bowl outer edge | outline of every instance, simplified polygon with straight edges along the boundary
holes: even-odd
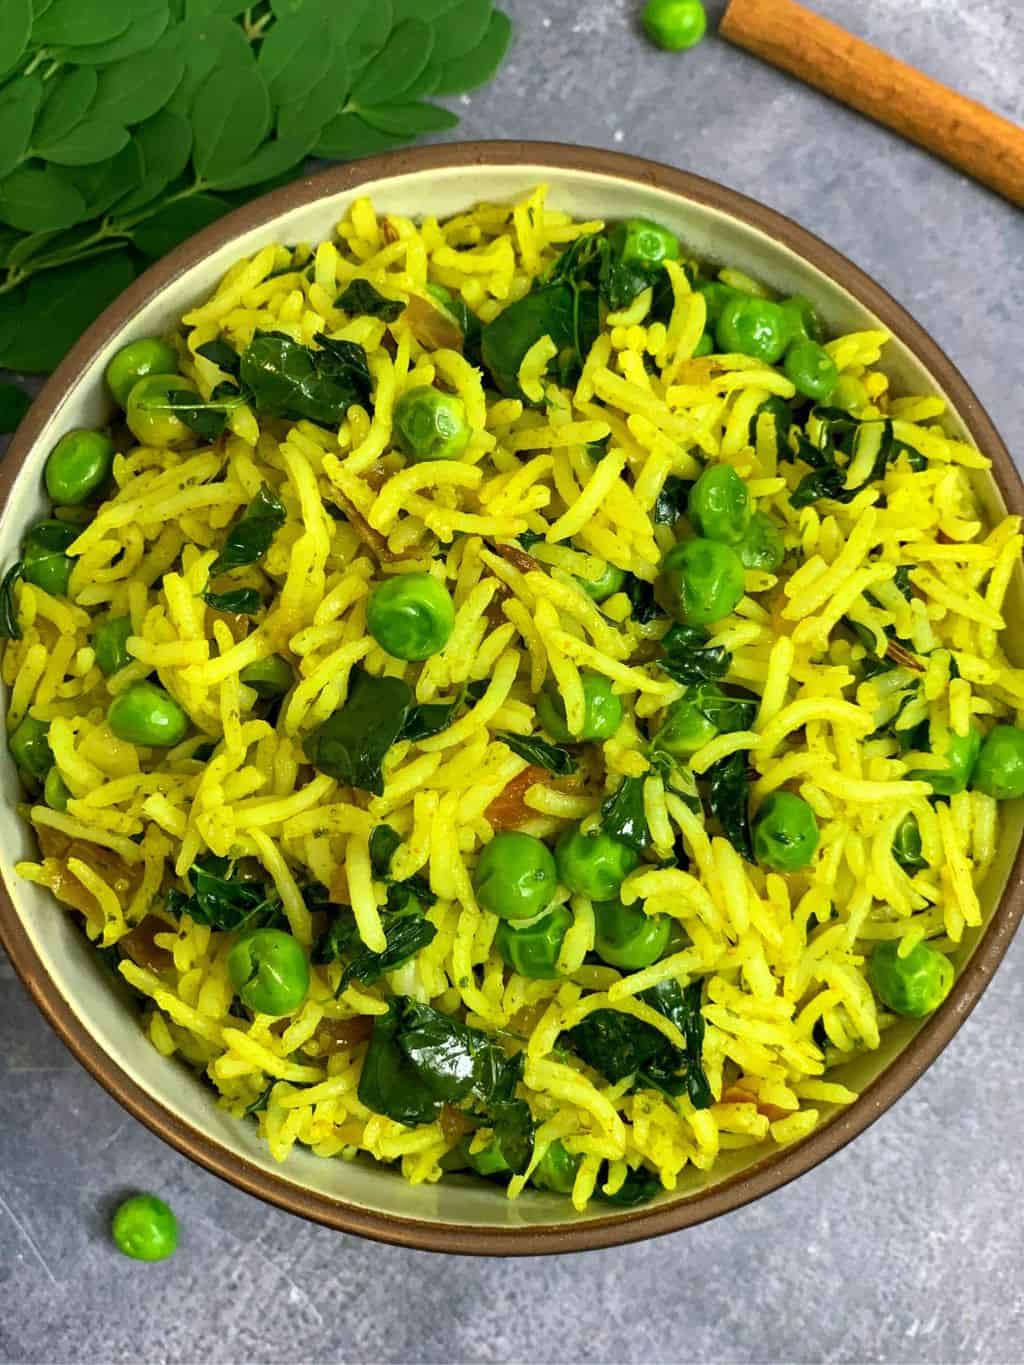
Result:
[[[409,1248],[470,1255],[535,1255],[604,1248],[654,1237],[704,1222],[784,1186],[846,1145],[892,1106],[944,1049],[984,992],[1024,913],[1024,847],[1022,843],[992,920],[944,1004],[893,1062],[853,1103],[801,1142],[779,1151],[748,1171],[673,1204],[576,1223],[517,1228],[432,1223],[383,1214],[313,1192],[229,1152],[204,1133],[177,1118],[114,1063],[49,980],[4,886],[0,888],[0,940],[33,1000],[74,1056],[130,1113],[168,1143],[216,1175],[271,1204],[342,1231]],[[309,201],[350,191],[365,183],[424,171],[481,166],[531,166],[604,175],[649,187],[716,209],[760,230],[822,271],[878,317],[938,381],[978,445],[992,460],[994,477],[1011,513],[1024,516],[1024,483],[997,430],[959,370],[924,329],[883,288],[838,251],[784,215],[728,187],[675,167],[617,152],[550,142],[491,141],[421,147],[367,158],[309,176],[262,196],[214,223],[144,272],[86,331],[48,380],[20,425],[0,469],[0,516],[16,477],[44,427],[95,352],[114,338],[143,304],[219,246]]]

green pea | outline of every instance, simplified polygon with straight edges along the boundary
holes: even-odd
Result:
[[[116,737],[137,746],[169,748],[177,744],[184,738],[189,722],[187,714],[162,686],[143,680],[133,685],[112,700],[107,712],[107,721]]]
[[[648,0],[642,15],[642,21],[648,37],[661,49],[673,52],[687,50],[698,44],[705,36],[707,24],[706,10],[700,0]]]
[[[466,1160],[471,1169],[477,1174],[487,1178],[512,1173],[512,1169],[505,1157],[499,1140],[495,1137],[487,1146],[478,1152],[466,1152]]]
[[[815,341],[807,339],[797,339],[788,347],[783,364],[785,373],[800,394],[816,402],[827,403],[831,398],[839,378],[838,368],[826,350]]]
[[[614,255],[624,265],[647,271],[662,264],[666,260],[678,260],[681,254],[679,240],[669,229],[647,218],[631,218],[617,224],[608,232],[608,239]]]
[[[779,304],[786,316],[789,327],[790,336],[794,339],[801,337],[820,343],[824,340],[824,331],[813,304],[805,295],[794,295]]]
[[[398,443],[407,456],[416,462],[439,459],[456,459],[464,452],[472,434],[466,418],[465,406],[461,399],[424,385],[405,390],[395,405],[393,416],[393,429]]]
[[[927,863],[922,854],[922,843],[919,826],[915,816],[907,815],[901,822],[894,835],[892,846],[892,853],[895,860],[905,871],[912,872],[926,867]]]
[[[93,647],[98,665],[103,673],[109,677],[127,665],[131,660],[126,647],[129,636],[133,633],[130,617],[117,617],[107,619],[98,625],[93,636]]]
[[[412,661],[424,660],[443,649],[451,636],[455,619],[455,608],[448,590],[437,578],[425,571],[394,575],[380,584],[371,593],[367,609],[367,630],[382,649],[397,658]]]
[[[558,875],[555,858],[541,839],[516,831],[507,831],[495,835],[480,853],[473,876],[473,883],[478,903],[485,909],[503,919],[519,920],[532,919],[548,908],[557,886]]]
[[[623,880],[637,867],[639,858],[634,849],[600,829],[585,834],[578,826],[564,832],[557,842],[555,854],[559,880],[574,893],[588,897],[591,901],[608,901],[617,896]]]
[[[595,951],[605,963],[629,971],[639,970],[652,964],[661,958],[669,944],[672,931],[672,921],[669,916],[661,915],[647,916],[639,905],[624,906],[619,899],[594,904],[593,908],[596,922]]]
[[[53,766],[48,771],[45,778],[43,793],[45,802],[50,808],[60,812],[66,811],[69,798],[71,794],[65,784],[57,767]]]
[[[677,544],[666,555],[662,563],[662,580],[677,616],[682,623],[692,626],[705,625],[718,621],[734,610],[744,595],[744,571],[742,561],[729,545],[703,538],[695,538]]]
[[[127,407],[128,399],[132,389],[140,380],[151,375],[168,375],[176,372],[178,365],[178,357],[173,347],[158,338],[143,338],[121,347],[109,363],[105,375],[108,387],[115,400],[123,409]]]
[[[726,305],[738,298],[744,297],[739,291],[720,281],[712,281],[698,286],[696,291],[703,296],[706,306],[705,335],[713,335],[718,321]]]
[[[884,1006],[896,1013],[914,1018],[922,1018],[935,1010],[947,996],[954,980],[954,967],[949,958],[927,942],[918,943],[905,957],[899,957],[899,941],[890,940],[878,944],[873,951],[869,963],[868,976],[875,993]]]
[[[907,779],[929,782],[935,795],[948,797],[964,791],[971,780],[982,746],[982,732],[973,722],[965,736],[952,731],[947,732],[944,742],[944,748],[936,752],[945,759],[946,769],[918,769],[908,772]]]
[[[301,944],[290,934],[281,930],[265,928],[244,935],[230,950],[226,962],[228,976],[240,1001],[255,1013],[279,1016],[292,1013],[302,1005],[308,993],[310,982],[310,971],[307,956]]]
[[[124,1201],[117,1209],[112,1222],[112,1236],[119,1250],[133,1259],[150,1262],[163,1260],[174,1254],[178,1245],[178,1225],[174,1214],[165,1202],[152,1194],[139,1194]]]
[[[1017,799],[1024,797],[1024,729],[1000,723],[992,729],[982,745],[972,776],[972,787],[998,800]]]
[[[26,715],[10,735],[8,741],[8,748],[18,767],[26,774],[42,783],[55,762],[48,738],[49,723],[41,721],[30,715]]]
[[[714,353],[715,347],[715,343],[713,335],[709,332],[705,330],[701,335],[694,349],[692,358],[700,358]]]
[[[272,655],[267,658],[255,662],[242,669],[239,675],[241,682],[254,690],[261,699],[270,699],[282,696],[290,689],[294,681],[294,672],[290,663],[280,655]]]
[[[35,524],[29,531],[23,544],[22,557],[22,570],[24,579],[54,596],[66,596],[74,561],[65,552],[78,536],[80,529],[61,521],[47,520]]]
[[[598,576],[590,580],[576,575],[577,580],[591,599],[597,602],[602,602],[615,593],[621,590],[625,583],[627,575],[624,571],[609,563],[602,562],[602,567]]]
[[[556,1138],[547,1148],[531,1174],[531,1181],[538,1188],[561,1194],[569,1194],[572,1190],[581,1159],[579,1155],[569,1153],[561,1141]]]
[[[139,380],[127,395],[126,422],[132,433],[140,443],[147,446],[173,448],[192,442],[195,438],[193,432],[176,414],[167,395],[176,392],[197,393],[196,384],[176,374],[151,374]]]
[[[571,912],[563,905],[557,905],[535,919],[526,922],[502,920],[495,935],[495,945],[503,960],[518,974],[529,978],[549,979],[559,976],[556,965],[564,938],[573,921]]]
[[[572,735],[567,727],[564,704],[559,693],[547,691],[542,693],[537,703],[537,714],[544,729],[555,739],[562,742],[587,741],[603,741],[612,737],[622,722],[623,710],[620,698],[613,693],[611,682],[604,675],[584,669],[581,673],[585,712],[583,728],[579,735]]]
[[[772,366],[781,360],[790,338],[786,316],[779,305],[768,300],[749,296],[738,295],[729,300],[722,310],[716,325],[716,339],[723,352],[744,354]]]
[[[113,443],[106,434],[95,430],[81,429],[66,433],[57,443],[46,460],[44,479],[48,494],[54,503],[61,506],[78,505],[88,500],[106,481],[110,473],[115,452]]]
[[[818,824],[813,810],[805,800],[787,791],[779,791],[772,794],[764,801],[754,821],[753,830],[754,853],[758,863],[777,872],[790,873],[800,871],[811,863],[819,842]]]
[[[694,702],[684,697],[670,704],[654,740],[655,747],[677,758],[685,758],[693,754],[717,735],[719,729],[698,707]]]
[[[744,537],[735,548],[743,567],[774,574],[781,566],[785,557],[785,546],[782,534],[773,519],[765,513],[758,511],[753,514]]]
[[[699,536],[732,545],[738,544],[743,538],[751,521],[750,497],[744,481],[732,466],[725,464],[716,464],[705,469],[690,490],[688,501],[688,515]]]

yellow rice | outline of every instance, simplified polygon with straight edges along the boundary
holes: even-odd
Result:
[[[853,501],[792,509],[795,462],[778,463],[772,432],[752,419],[767,396],[794,394],[782,373],[740,356],[693,359],[705,311],[681,267],[669,267],[675,302],[670,323],[647,323],[650,290],[605,326],[572,393],[549,379],[550,341],[528,351],[519,382],[544,413],[485,390],[480,373],[453,350],[424,350],[403,314],[393,323],[345,315],[333,300],[357,276],[406,301],[439,283],[489,321],[576,237],[595,228],[548,208],[541,188],[519,206],[483,205],[446,223],[382,217],[363,199],[320,247],[269,245],[231,268],[212,296],[188,312],[175,336],[183,368],[206,397],[221,375],[196,349],[216,337],[243,347],[258,329],[281,331],[309,345],[318,331],[365,345],[376,390],[372,413],[352,407],[337,432],[236,412],[223,440],[185,453],[125,446],[115,459],[116,490],[78,539],[69,602],[22,583],[16,596],[23,635],[3,652],[10,729],[26,714],[49,722],[56,765],[72,797],[66,813],[26,807],[35,828],[77,843],[67,867],[92,897],[85,930],[108,949],[148,915],[165,920],[159,970],[123,957],[119,971],[144,999],[143,1026],[157,1049],[203,1073],[235,1116],[260,1105],[255,1121],[278,1161],[298,1142],[324,1158],[365,1154],[398,1164],[409,1181],[435,1181],[460,1135],[439,1122],[410,1130],[367,1110],[356,1094],[365,1041],[325,1052],[323,1023],[381,1014],[392,990],[412,995],[526,1049],[521,1095],[538,1125],[533,1163],[556,1138],[582,1159],[571,1198],[582,1209],[606,1161],[608,1194],[641,1165],[672,1191],[688,1166],[709,1172],[722,1151],[797,1141],[853,1092],[828,1078],[828,1068],[876,1046],[893,1019],[880,1010],[864,975],[870,947],[883,938],[953,948],[982,916],[975,888],[994,858],[1000,832],[995,803],[975,791],[934,807],[892,737],[874,734],[891,709],[892,672],[859,684],[854,668],[866,649],[837,627],[848,614],[883,641],[886,625],[921,650],[952,649],[961,677],[929,677],[921,718],[959,731],[972,717],[1016,719],[1024,702],[1024,675],[1003,654],[1004,598],[1022,543],[1018,518],[987,526],[969,480],[986,458],[943,432],[939,399],[891,396],[878,360],[888,338],[871,330],[828,343],[845,384],[863,395],[859,417],[895,417],[898,436],[928,457],[920,472],[900,461]],[[784,785],[810,802],[823,829],[820,853],[806,873],[785,877],[745,863],[722,835],[650,773],[643,799],[656,849],[683,840],[689,870],[642,866],[625,881],[622,900],[676,919],[689,946],[634,975],[593,965],[594,909],[576,896],[556,980],[529,980],[506,971],[493,944],[495,919],[475,903],[470,873],[492,831],[490,805],[527,767],[493,732],[534,730],[537,693],[547,681],[561,691],[570,724],[582,713],[581,668],[612,679],[628,718],[584,783],[562,791],[541,773],[525,793],[522,829],[548,837],[594,812],[623,774],[649,774],[638,732],[685,690],[648,660],[665,621],[637,624],[622,593],[595,607],[573,578],[595,556],[650,582],[673,536],[652,511],[667,476],[695,477],[698,459],[730,463],[785,533],[790,577],[748,573],[748,597],[711,632],[733,651],[728,679],[761,698],[752,730],[718,737],[693,759],[695,773],[741,749],[755,766],[754,804]],[[307,945],[315,930],[300,887],[315,879],[352,905],[364,945],[380,949],[383,888],[372,876],[367,839],[382,821],[400,833],[399,874],[430,877],[435,940],[390,978],[336,995],[340,966],[315,967],[309,999],[284,1024],[235,1016],[225,962],[231,937],[165,911],[161,893],[206,852],[256,860],[276,889],[292,932]],[[674,1026],[636,998],[658,980],[705,981],[703,1063],[716,1101],[709,1109],[608,1082],[558,1047],[563,1032],[597,1007],[629,1013],[674,1036]],[[423,703],[479,680],[487,688],[447,731],[389,750],[382,797],[343,788],[304,763],[301,737],[344,702],[355,665],[405,678]],[[388,546],[385,573],[432,566],[453,592],[458,616],[450,645],[421,667],[386,657],[365,632],[367,594],[382,572],[352,524],[325,512],[341,500]],[[225,530],[265,481],[288,511],[263,567],[275,595],[264,620],[239,641],[198,596]],[[408,386],[436,380],[462,397],[476,434],[463,462],[406,465],[391,443],[391,409]],[[114,739],[103,717],[112,693],[152,672],[192,717],[194,734],[171,752],[136,751]],[[277,651],[292,659],[299,678],[273,726],[258,717],[241,669]],[[132,666],[108,681],[95,663],[90,634],[99,619],[130,615]],[[919,820],[927,866],[910,877],[891,856],[893,830],[912,812]],[[136,871],[132,895],[122,895],[81,851],[99,848]],[[529,572],[495,551],[528,529],[541,537]],[[59,857],[20,864],[23,877],[57,887]],[[912,598],[885,591],[900,565],[911,565]],[[609,455],[594,464],[584,446],[610,435]],[[202,739],[217,744],[212,759],[193,756]]]

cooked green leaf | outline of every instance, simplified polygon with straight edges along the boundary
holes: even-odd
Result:
[[[257,413],[302,420],[306,419],[329,428],[337,428],[351,404],[368,402],[371,390],[371,379],[364,349],[355,342],[331,340],[322,333],[316,334],[317,348],[308,347],[279,332],[257,332],[241,357],[240,378],[252,395]]]
[[[628,572],[623,589],[631,604],[632,619],[641,624],[646,624],[657,617],[665,614],[655,597],[653,584]]]
[[[411,902],[415,901],[420,908],[427,907],[435,903],[437,899],[425,878],[419,875],[415,875],[402,881],[389,883],[387,895],[387,907],[389,911],[399,912],[408,911],[411,907]]]
[[[522,1174],[528,1167],[533,1153],[535,1126],[528,1104],[520,1098],[492,1101],[486,1112],[486,1120],[493,1132],[495,1140],[505,1161],[512,1172]]]
[[[693,482],[674,475],[668,475],[655,502],[652,517],[655,524],[672,525],[686,514],[688,498]]]
[[[494,1100],[510,1098],[511,1083],[517,1067],[488,1035],[457,1020],[431,1006],[406,997],[402,1004],[402,1030],[398,1040],[402,1050],[438,1100],[450,1103],[469,1098],[485,1106]]]
[[[229,530],[223,548],[211,566],[209,573],[211,578],[227,571],[254,563],[265,555],[276,533],[284,524],[286,517],[284,506],[268,484],[263,484],[253,500]]]
[[[578,763],[569,750],[553,744],[537,736],[524,736],[509,732],[495,732],[494,738],[504,743],[515,753],[529,762],[535,764],[560,777],[567,776],[577,771]]]
[[[545,335],[550,337],[568,370],[580,366],[596,337],[598,328],[597,295],[593,290],[582,292],[572,285],[556,281],[535,289],[521,299],[510,304],[482,328],[481,345],[483,361],[497,388],[507,396],[524,398],[518,383],[519,369],[528,350]]]
[[[651,838],[644,809],[643,790],[645,777],[626,776],[614,793],[604,801],[601,807],[601,828],[608,834],[642,854],[649,846]]]
[[[22,636],[17,616],[17,610],[14,595],[14,585],[22,578],[23,565],[20,559],[6,572],[0,584],[0,638],[11,640],[20,640]]]
[[[709,1108],[714,1100],[703,1066],[703,1047],[705,1023],[702,1011],[702,981],[697,979],[683,990],[675,979],[668,979],[641,993],[639,998],[670,1020],[684,1036],[687,1044],[683,1053],[673,1047],[671,1059],[657,1058],[648,1063],[644,1075],[670,1094],[678,1089],[677,1079],[681,1071],[687,1094],[695,1109]]]
[[[601,1009],[591,1012],[567,1034],[571,1047],[585,1062],[609,1081],[615,1083],[638,1073],[658,1058],[670,1057],[675,1051],[661,1033],[651,1025],[614,1009]]]
[[[31,405],[32,400],[30,395],[18,385],[10,383],[0,383],[0,434],[13,432],[21,421]]]
[[[400,1045],[404,1000],[400,997],[390,1001],[386,1015],[375,1015],[372,1035],[363,1064],[357,1091],[359,1101],[369,1109],[408,1126],[431,1122],[439,1114],[441,1105],[427,1079]]]
[[[755,718],[758,706],[756,698],[734,696],[726,693],[713,683],[700,683],[688,695],[700,712],[723,734],[749,729]]]
[[[395,322],[407,306],[404,301],[387,297],[379,292],[367,279],[354,279],[335,300],[335,305],[354,317],[359,316],[379,317],[386,323]]]
[[[339,994],[354,982],[364,985],[373,984],[384,974],[401,966],[434,940],[437,931],[435,926],[424,918],[422,913],[406,913],[382,915],[382,924],[385,930],[386,946],[380,953],[363,947],[344,968],[338,987]]]
[[[205,440],[214,441],[224,432],[231,413],[243,400],[238,390],[232,387],[228,396],[204,401],[193,390],[181,389],[153,395],[148,404],[148,411],[154,414],[174,416]]]
[[[235,377],[239,374],[241,360],[237,351],[228,343],[222,339],[216,339],[196,347],[196,352],[219,367],[225,373]]]
[[[641,993],[640,1000],[665,1016],[679,1029],[686,1041],[685,1049],[677,1048],[650,1024],[615,1010],[596,1010],[567,1034],[571,1046],[584,1061],[614,1084],[633,1075],[637,1090],[651,1086],[672,1097],[686,1091],[695,1108],[707,1108],[714,1100],[703,1069],[702,1054],[705,1023],[701,1011],[702,983],[698,980],[683,990],[675,980],[669,979]]]
[[[383,791],[382,763],[388,751],[401,732],[412,698],[410,687],[400,679],[375,677],[360,669],[353,669],[347,702],[318,727],[307,735],[303,745],[306,756],[316,769],[333,777],[340,783],[380,795]]]
[[[167,906],[177,917],[186,912],[197,923],[206,924],[217,930],[236,932],[243,928],[265,927],[282,921],[284,917],[276,891],[261,880],[244,879],[236,874],[236,866],[231,860],[210,854],[198,859],[190,869],[191,897],[177,890],[168,892]]]
[[[339,960],[360,943],[357,924],[350,906],[343,905],[329,907],[332,917],[326,929],[315,941],[311,950],[311,961],[317,965],[325,965]]]
[[[255,616],[263,607],[263,598],[256,588],[242,588],[220,593],[205,591],[201,594],[204,601],[215,610],[235,615]]]
[[[595,1198],[618,1207],[632,1208],[649,1202],[664,1188],[659,1178],[644,1168],[628,1169],[625,1179],[613,1195],[606,1193],[603,1187],[607,1182],[607,1175],[603,1172],[599,1175],[594,1194]]]
[[[716,681],[725,676],[731,666],[732,654],[723,646],[709,645],[710,635],[704,628],[677,624],[672,626],[661,640],[663,655],[657,662],[660,668],[676,681],[687,684]]]
[[[388,876],[392,857],[401,843],[401,837],[390,825],[382,824],[375,827],[370,838],[369,847],[372,875],[379,880]]]
[[[750,781],[747,754],[739,752],[722,759],[709,768],[706,775],[709,783],[709,804],[712,815],[716,817],[730,843],[749,863],[754,861],[749,810]]]

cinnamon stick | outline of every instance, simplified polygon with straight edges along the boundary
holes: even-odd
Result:
[[[726,39],[888,127],[986,185],[1019,206],[1024,206],[1024,129],[995,114],[976,101],[963,96],[791,0],[731,0],[719,30]]]

